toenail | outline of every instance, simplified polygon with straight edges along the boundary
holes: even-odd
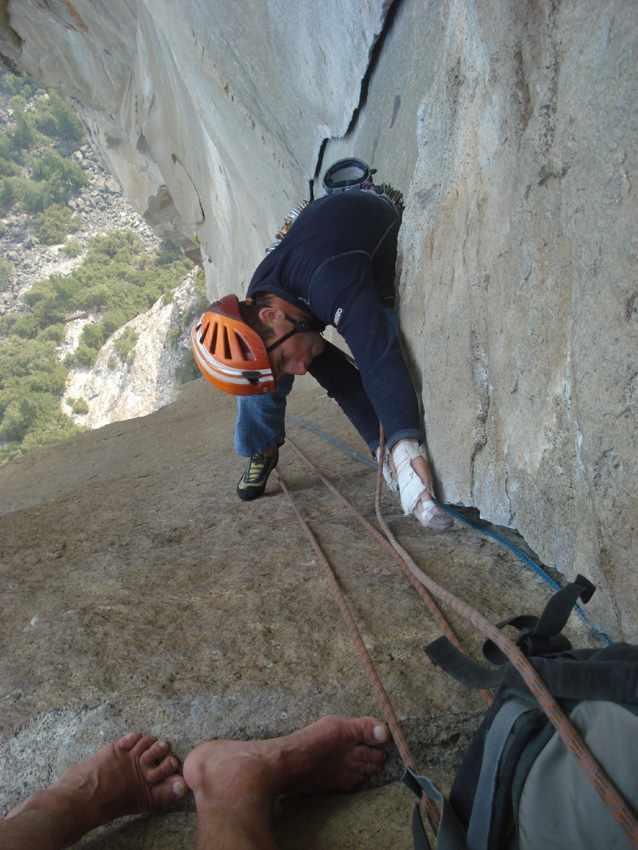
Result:
[[[385,727],[381,725],[375,725],[373,732],[373,736],[375,740],[381,743],[386,742],[387,738],[387,731]]]
[[[182,797],[186,792],[186,786],[183,780],[177,778],[172,784],[172,788],[174,793],[176,797]]]
[[[167,742],[161,740],[157,742],[159,747],[161,747],[163,748],[167,746]]]

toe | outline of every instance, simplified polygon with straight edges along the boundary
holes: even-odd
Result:
[[[360,774],[366,778],[373,776],[380,772],[384,763],[379,764],[375,764],[370,762],[362,762],[356,765],[357,770]]]
[[[169,745],[167,742],[160,740],[161,741],[156,741],[141,754],[139,758],[140,764],[144,767],[149,767],[153,766],[166,756],[169,750]]]
[[[180,761],[174,755],[169,755],[162,760],[156,767],[144,767],[144,774],[146,781],[151,784],[156,784],[173,775],[178,775],[181,769]]]
[[[388,732],[386,726],[380,721],[372,717],[363,717],[352,720],[356,731],[357,740],[370,746],[375,747],[381,746],[388,742],[389,738]]]
[[[133,756],[141,760],[143,754],[157,741],[156,737],[146,735],[142,735],[132,748],[131,752]]]
[[[378,769],[384,764],[386,756],[383,750],[378,749],[367,746],[359,746],[354,748],[349,755],[349,763],[356,766],[369,765],[374,769]]]
[[[176,802],[184,797],[188,790],[186,784],[181,776],[174,775],[153,786],[150,790],[153,809],[159,809],[164,808]]]
[[[115,742],[115,748],[125,751],[130,751],[143,736],[142,733],[136,732],[129,733]]]

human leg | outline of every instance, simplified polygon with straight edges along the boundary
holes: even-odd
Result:
[[[278,382],[277,388],[274,392],[261,395],[237,397],[237,411],[234,440],[235,450],[238,455],[248,457],[258,453],[268,453],[284,442],[285,432],[286,399],[292,388],[294,376],[285,374]]]
[[[293,375],[287,375],[279,379],[276,392],[255,396],[238,397],[235,430],[235,449],[237,454],[249,457],[249,461],[237,485],[237,494],[244,502],[258,498],[264,493],[269,476],[278,461],[278,447],[284,442],[286,401],[293,384]]]
[[[326,717],[289,736],[261,741],[211,741],[198,746],[187,758],[184,765],[184,778],[194,793],[198,819],[197,850],[275,850],[272,828],[272,809],[275,798],[281,794],[350,791],[381,770],[385,756],[380,748],[387,740],[387,732],[384,726],[372,718]]]
[[[60,850],[74,843],[90,830],[122,816],[164,808],[185,795],[187,788],[180,774],[180,762],[170,752],[170,745],[151,737],[134,732],[100,749],[93,757],[69,768],[56,783],[35,794],[0,820],[0,846],[12,850]]]

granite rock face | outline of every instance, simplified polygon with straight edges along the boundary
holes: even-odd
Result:
[[[408,343],[420,371],[429,441],[447,500],[478,506],[485,518],[517,528],[545,560],[572,576],[580,572],[590,577],[600,588],[592,604],[613,632],[636,640],[638,580],[633,557],[638,541],[638,446],[635,423],[638,411],[637,208],[635,188],[638,169],[638,9],[629,3],[449,3],[444,36],[438,43],[437,72],[423,98],[418,123],[419,155],[409,195],[403,235],[402,317]]]
[[[356,104],[369,55],[386,13],[387,0],[342,3],[332,0],[321,4],[321,15],[311,3],[291,4],[276,0],[261,4],[189,1],[176,5],[168,0],[115,0],[107,5],[89,0],[54,0],[44,6],[35,0],[8,3],[10,25],[22,41],[20,51],[3,48],[32,76],[60,86],[78,102],[96,144],[132,202],[161,232],[199,241],[211,291],[242,288],[259,254],[289,208],[305,194],[324,138],[345,133]]]
[[[147,415],[175,400],[179,390],[178,371],[187,358],[190,363],[190,327],[195,313],[202,308],[193,270],[177,288],[168,302],[161,298],[148,310],[128,322],[114,333],[101,348],[95,363],[91,368],[70,370],[63,401],[72,406],[74,399],[81,398],[87,403],[86,412],[78,414],[67,407],[63,408],[77,423],[92,430],[114,422]],[[123,358],[118,351],[118,340],[127,334],[134,342],[128,355]],[[86,320],[77,320],[71,334],[76,343]]]
[[[445,499],[477,507],[487,519],[517,528],[542,558],[571,576],[580,571],[597,582],[596,616],[615,636],[637,637],[637,579],[631,556],[637,541],[636,439],[638,310],[636,210],[638,8],[630,2],[473,0],[381,2],[321,4],[262,5],[184,2],[177,17],[169,0],[99,3],[92,0],[9,1],[1,49],[23,69],[77,98],[98,147],[132,201],[160,231],[199,239],[210,293],[241,289],[286,210],[306,194],[323,138],[344,136],[358,107],[358,122],[340,143],[327,143],[324,165],[352,146],[405,192],[407,205],[400,242],[402,323],[424,406],[428,437]],[[386,31],[370,77],[371,51],[385,25]],[[411,135],[404,148],[396,131]]]

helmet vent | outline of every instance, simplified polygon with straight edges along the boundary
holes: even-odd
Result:
[[[212,330],[211,339],[209,349],[211,353],[215,352],[216,347],[217,343],[218,331],[218,325],[215,323],[213,323]]]
[[[244,339],[241,334],[237,333],[236,338],[242,357],[245,361],[254,360],[254,356],[248,345]]]
[[[200,324],[197,329],[199,332],[201,329],[201,333],[199,339],[200,344],[204,344],[204,341],[209,328],[208,324],[204,325]]]
[[[228,332],[228,329],[225,325],[222,329],[223,333],[223,339],[224,357],[227,361],[231,359],[231,349]]]

